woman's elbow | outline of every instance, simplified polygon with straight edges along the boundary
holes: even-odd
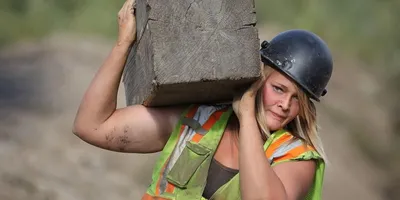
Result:
[[[90,128],[82,126],[78,126],[74,125],[72,129],[72,133],[76,136],[81,140],[87,143],[95,146],[102,147],[104,141],[98,135],[100,134],[96,134],[95,130],[91,130]]]
[[[91,134],[87,127],[84,126],[77,122],[76,121],[73,125],[72,129],[72,133],[76,136],[84,140],[86,138],[90,136],[88,135],[92,135]]]
[[[77,136],[81,135],[79,134],[82,133],[82,131],[80,127],[75,125],[75,123],[72,128],[72,133]]]

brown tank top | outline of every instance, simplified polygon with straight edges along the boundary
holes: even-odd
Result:
[[[207,182],[205,188],[203,192],[203,197],[207,199],[211,198],[211,197],[220,187],[226,183],[236,175],[239,171],[239,170],[229,168],[224,166],[220,163],[217,160],[213,159],[210,165],[210,166],[207,178]]]

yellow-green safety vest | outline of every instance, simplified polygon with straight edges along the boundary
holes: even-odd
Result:
[[[221,139],[230,116],[233,112],[231,106],[221,105],[191,105],[182,115],[178,123],[161,153],[153,171],[152,182],[141,200],[206,200],[202,195],[206,184],[207,176],[209,167],[215,152]],[[316,160],[317,164],[316,172],[313,185],[310,189],[305,200],[317,200],[321,199],[321,195],[325,164],[321,156],[311,147],[306,145],[300,140],[295,138],[288,132],[284,130],[280,130],[273,133],[267,140],[264,145],[264,149],[269,160],[272,166],[284,162],[296,160]],[[209,200],[241,200],[239,178],[240,172],[229,181],[218,189]]]

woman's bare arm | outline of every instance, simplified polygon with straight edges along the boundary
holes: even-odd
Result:
[[[240,125],[239,140],[239,158],[240,180],[240,186],[242,199],[283,200],[290,200],[303,199],[306,195],[313,182],[316,166],[314,161],[303,161],[282,163],[272,167],[265,155],[263,144],[264,145],[255,115],[256,111],[255,106],[255,101],[256,93],[259,87],[257,82],[240,97],[234,100],[233,108],[239,120]]]
[[[136,31],[135,17],[133,13],[133,6],[134,0],[127,0],[118,15],[119,23],[119,37],[117,42],[110,54],[96,74],[85,94],[80,105],[74,122],[73,131],[78,137],[87,142],[98,147],[115,151],[144,153],[160,151],[164,146],[169,136],[178,120],[183,108],[179,107],[161,108],[148,108],[141,105],[135,105],[120,109],[116,109],[117,101],[117,93],[123,70],[129,51],[130,45],[135,41]]]

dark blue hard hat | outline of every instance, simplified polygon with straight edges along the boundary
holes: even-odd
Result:
[[[289,30],[279,34],[270,41],[271,42],[265,41],[261,44],[261,58],[264,63],[282,72],[298,84],[305,93],[311,98],[317,101],[320,101],[320,97],[326,95],[326,87],[331,77],[333,66],[332,56],[325,42],[315,34],[309,31],[303,30]]]

